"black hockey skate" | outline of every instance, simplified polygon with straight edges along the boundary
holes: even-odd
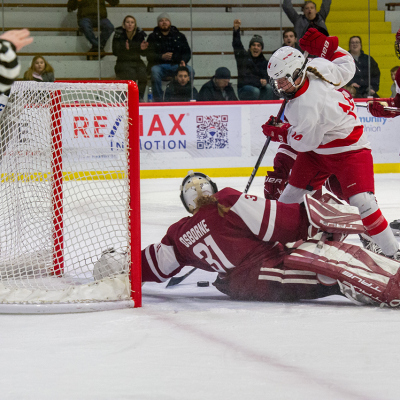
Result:
[[[394,221],[389,224],[392,231],[395,236],[400,236],[400,219]]]
[[[382,255],[385,256],[381,249],[368,235],[364,234],[359,234],[360,241],[361,241],[364,248],[376,254]]]

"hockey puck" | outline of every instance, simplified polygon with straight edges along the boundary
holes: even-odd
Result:
[[[198,287],[208,287],[209,285],[209,281],[198,281],[197,284]]]

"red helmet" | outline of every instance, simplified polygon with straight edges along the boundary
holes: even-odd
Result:
[[[400,52],[399,48],[400,42],[400,29],[399,29],[396,34],[395,47],[395,51],[396,55],[400,60]]]

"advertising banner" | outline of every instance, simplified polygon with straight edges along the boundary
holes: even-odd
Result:
[[[142,153],[169,153],[174,152],[187,153],[194,157],[216,157],[241,156],[241,106],[190,106],[186,107],[181,106],[149,107],[140,107],[140,149]]]

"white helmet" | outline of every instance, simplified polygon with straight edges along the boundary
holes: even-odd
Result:
[[[270,83],[278,97],[291,98],[294,96],[295,91],[291,93],[287,93],[283,90],[278,88],[276,80],[280,78],[287,78],[292,85],[297,88],[302,84],[305,78],[305,74],[303,74],[302,79],[299,85],[294,84],[295,80],[300,76],[306,64],[306,61],[302,53],[298,50],[289,46],[284,46],[274,52],[268,63],[267,71],[270,78]]]
[[[180,197],[183,204],[188,212],[192,213],[197,207],[196,201],[198,197],[205,196],[210,196],[217,192],[218,190],[217,186],[209,177],[202,173],[198,172],[189,171],[187,176],[183,180],[182,184],[180,188],[181,192]]]

